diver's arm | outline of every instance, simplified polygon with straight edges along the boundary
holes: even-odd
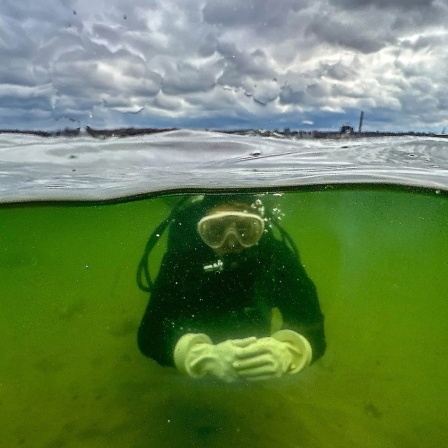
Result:
[[[305,337],[310,343],[312,350],[312,357],[311,362],[314,362],[324,354],[326,348],[326,344],[324,328],[324,317],[321,311],[317,293],[315,285],[309,277],[300,261],[288,247],[277,241],[277,246],[274,250],[275,254],[275,261],[272,267],[275,283],[274,288],[275,292],[274,297],[275,306],[279,309],[283,320],[283,329],[287,329],[292,330]]]
[[[187,276],[179,257],[173,251],[164,255],[147,307],[138,331],[138,347],[144,355],[153,359],[163,366],[174,366],[173,351],[176,343],[183,333],[181,321],[184,314],[182,295],[183,284]]]

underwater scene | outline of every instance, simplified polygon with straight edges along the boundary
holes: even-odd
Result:
[[[0,326],[0,418],[2,425],[0,446],[44,448],[129,447],[218,448],[232,446],[261,448],[440,447],[446,443],[446,405],[448,397],[448,233],[448,197],[440,190],[380,185],[329,185],[254,193],[263,223],[253,224],[252,235],[235,227],[227,227],[224,234],[207,233],[209,220],[194,212],[184,214],[194,222],[194,232],[174,234],[184,223],[172,211],[205,199],[198,193],[168,194],[99,202],[35,202],[0,205]],[[243,249],[200,261],[213,278],[228,279],[217,284],[234,292],[244,303],[250,294],[270,295],[270,284],[282,305],[273,305],[271,330],[285,328],[294,320],[295,307],[290,304],[308,288],[313,297],[315,321],[304,317],[304,333],[312,348],[305,363],[268,378],[232,377],[181,373],[173,365],[173,353],[159,348],[169,331],[166,327],[141,335],[155,293],[166,306],[151,306],[156,315],[155,327],[164,321],[163,313],[178,317],[179,331],[195,332],[195,315],[183,316],[186,297],[163,296],[166,291],[196,290],[199,273],[188,265],[203,255],[201,244],[220,246],[225,238],[234,236]],[[203,326],[210,324],[210,334],[234,334],[237,339],[253,335],[227,316],[220,320],[215,313],[228,298],[218,287],[198,299],[204,302]],[[238,270],[238,259],[255,248],[259,251],[266,247],[270,265],[258,264],[247,275]],[[281,242],[294,255],[304,282],[296,289],[289,281],[289,266],[277,248]],[[213,203],[235,201],[236,194],[211,193]],[[251,289],[244,282],[253,276],[262,279],[260,288]],[[166,261],[171,244],[176,243],[185,248]],[[246,211],[236,210],[230,214],[244,221]],[[204,318],[210,315],[219,323],[219,329]],[[264,332],[255,328],[253,336],[262,337]],[[230,216],[220,209],[219,220]],[[272,247],[262,243],[270,235]],[[240,275],[244,283],[231,281]],[[177,269],[170,278],[170,265]],[[297,306],[298,315],[307,310]]]

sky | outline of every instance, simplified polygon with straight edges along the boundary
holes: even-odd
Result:
[[[96,128],[133,127],[163,127],[217,129],[249,128],[306,130],[315,129],[337,129],[347,123],[357,128],[360,111],[365,113],[364,130],[441,132],[448,124],[448,0],[19,0],[0,0],[0,129],[58,129],[90,126]]]

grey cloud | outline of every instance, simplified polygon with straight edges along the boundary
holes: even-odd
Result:
[[[151,106],[161,110],[170,112],[175,111],[181,111],[183,106],[183,101],[181,98],[170,95],[166,95],[162,92],[159,92],[155,97],[153,102],[152,102]]]
[[[169,67],[163,77],[163,85],[162,89],[165,94],[173,95],[200,91],[201,92],[206,92],[215,86],[217,77],[221,70],[220,69],[219,64],[212,64],[203,67],[194,65],[190,63],[179,62]]]
[[[397,71],[402,75],[404,79],[409,79],[413,77],[419,77],[428,70],[423,62],[416,62],[412,64],[409,63],[406,58],[403,60],[397,58],[394,62],[394,66]]]
[[[388,9],[393,8],[401,8],[406,10],[410,8],[426,8],[430,7],[437,2],[434,0],[331,0],[331,3],[337,6],[343,7],[347,9],[353,9],[367,7],[384,8]]]
[[[223,59],[224,64],[222,74],[218,80],[219,85],[237,87],[242,86],[242,82],[251,80],[255,82],[259,80],[271,79],[275,78],[277,72],[269,63],[267,56],[263,50],[259,49],[248,52],[240,50],[234,43],[220,43],[217,48],[217,52]]]
[[[367,14],[369,20],[364,22],[367,26],[363,29],[363,33],[368,29],[380,28],[385,32],[398,32],[407,30],[414,33],[423,27],[427,28],[446,24],[446,18],[448,14],[448,3],[444,0],[330,0],[331,9],[334,14],[349,14],[353,17],[355,21],[362,20],[362,14]]]
[[[8,116],[13,110],[26,110],[30,113],[38,113],[42,110],[43,114],[52,109],[54,92],[51,86],[47,86],[38,90],[32,89],[34,88],[24,87],[19,88],[16,86],[2,86],[0,89],[0,104],[4,105],[8,105],[11,111],[6,115]]]
[[[253,46],[256,42],[258,46],[264,48],[276,46],[279,52],[278,45],[289,41],[293,42],[296,49],[300,48],[299,42],[309,20],[316,3],[311,0],[254,0],[244,1],[234,0],[228,1],[208,0],[203,9],[204,25],[213,25],[221,41],[235,41],[236,36],[241,43],[245,41],[245,46]]]
[[[446,17],[448,17],[448,3],[444,2],[439,4],[435,4],[431,7],[414,9],[410,8],[396,13],[394,16],[394,20],[390,28],[393,33],[402,33],[407,32],[414,34],[419,31],[425,31],[429,29],[433,29],[446,26]]]
[[[431,51],[435,48],[437,48],[445,46],[447,42],[447,36],[444,34],[440,34],[438,35],[423,35],[414,40],[406,39],[400,42],[399,48],[404,49],[409,49],[416,52],[423,50]]]
[[[38,66],[34,66],[26,59],[16,57],[5,61],[0,67],[0,86],[4,84],[20,86],[33,86],[46,84],[51,82],[51,78],[46,70]]]
[[[206,58],[211,56],[217,51],[218,41],[215,35],[211,32],[204,36],[198,47],[198,55],[203,58]]]
[[[419,92],[421,94],[425,95],[432,94],[434,90],[434,86],[432,81],[425,77],[422,76],[412,79],[410,84],[413,91]]]
[[[438,100],[438,104],[437,107],[438,111],[448,112],[448,95],[446,91],[444,90],[443,90],[439,92],[438,91],[436,96]]]
[[[18,20],[22,22],[21,29],[35,29],[39,34],[43,34],[53,31],[53,26],[47,26],[55,23],[66,24],[78,21],[73,13],[74,7],[76,0],[46,0],[44,7],[41,2],[31,1],[16,2],[4,0],[1,7],[2,17],[9,17]],[[25,21],[21,21],[24,16],[28,19]]]
[[[415,116],[420,117],[423,121],[430,111],[434,111],[437,107],[438,100],[432,96],[422,95],[401,95],[400,102],[402,106],[402,112],[409,116]]]
[[[21,25],[18,20],[3,16],[0,15],[0,51],[3,58],[10,57],[18,57],[28,58],[32,56],[34,44],[31,38],[26,33],[22,32]]]
[[[320,65],[319,76],[327,76],[332,79],[339,81],[344,81],[348,80],[353,79],[358,75],[357,71],[354,69],[353,65],[347,65],[342,62],[343,61],[339,61],[333,64],[322,62]]]
[[[295,90],[290,86],[284,86],[281,90],[279,97],[281,104],[296,104],[301,105],[306,103],[306,93],[302,90]]]
[[[275,100],[279,97],[280,89],[276,81],[264,81],[260,83],[255,84],[253,90],[253,97],[256,102],[262,105],[266,105],[266,104]]]
[[[247,26],[254,27],[275,28],[283,26],[286,22],[290,13],[295,12],[306,7],[310,1],[284,0],[249,0],[243,2],[239,0],[228,0],[224,2],[220,0],[209,0],[203,8],[203,13],[204,21],[211,24],[225,25],[230,27]]]
[[[107,25],[102,23],[100,24],[93,24],[91,32],[92,40],[99,44],[103,43],[112,51],[123,48],[123,29],[120,29],[120,27]]]
[[[75,108],[77,103],[82,103],[87,111],[91,110],[95,106],[103,102],[111,108],[118,108],[131,111],[142,109],[151,98],[155,97],[161,88],[162,78],[159,74],[149,71],[139,58],[122,51],[112,55],[108,58],[104,57],[99,61],[94,58],[90,59],[78,52],[61,59],[54,67],[55,87],[57,91],[55,107],[60,110],[63,105],[71,104],[70,108]]]
[[[332,45],[344,47],[365,53],[372,53],[378,51],[395,39],[389,33],[379,29],[366,29],[362,20],[356,21],[346,17],[329,15],[321,16],[317,15],[307,28],[307,33],[314,35],[317,40],[325,42]]]
[[[445,1],[421,2],[411,1],[323,0],[247,0],[187,2],[183,0],[148,1],[144,0],[48,0],[45,7],[34,1],[0,3],[0,77],[1,123],[10,123],[22,116],[39,123],[46,119],[64,116],[84,122],[92,114],[96,123],[124,123],[135,118],[130,113],[141,111],[137,123],[174,119],[176,125],[224,116],[233,122],[270,116],[272,122],[286,120],[285,109],[290,116],[305,110],[313,116],[321,116],[326,109],[343,110],[368,107],[395,121],[399,110],[411,117],[413,124],[419,120],[415,107],[438,122],[447,118],[445,87],[448,83],[448,51],[446,44],[447,5]]]
[[[303,78],[298,82],[290,82],[285,79],[279,97],[282,104],[296,104],[302,108],[307,108],[318,107],[325,103],[329,93],[329,87],[325,81],[307,75],[297,73],[296,78]],[[289,80],[293,75],[289,72],[288,76]]]

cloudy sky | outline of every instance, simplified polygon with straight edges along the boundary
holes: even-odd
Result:
[[[84,126],[101,127],[131,126],[209,128],[253,128],[331,129],[347,123],[356,127],[360,111],[365,110],[365,129],[441,131],[448,123],[448,0],[0,0],[0,128],[49,129]]]

